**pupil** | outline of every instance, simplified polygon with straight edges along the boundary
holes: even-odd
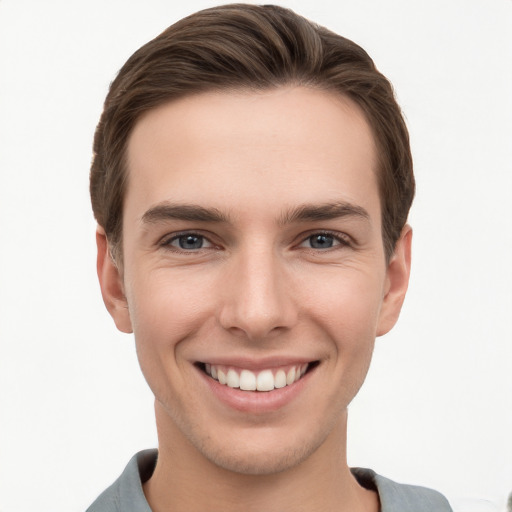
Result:
[[[328,248],[332,247],[333,243],[333,237],[329,235],[319,234],[320,235],[315,235],[311,237],[310,238],[310,242],[312,247],[315,248]]]
[[[202,247],[203,243],[202,238],[198,236],[192,235],[187,235],[179,238],[179,244],[181,248],[186,249],[198,249]]]

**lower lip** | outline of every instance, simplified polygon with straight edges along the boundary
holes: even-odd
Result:
[[[221,402],[238,411],[255,414],[272,412],[280,409],[297,398],[299,394],[303,391],[312,374],[314,369],[308,372],[300,379],[294,383],[281,388],[266,392],[252,391],[244,391],[237,388],[232,388],[226,385],[221,384],[198,368],[197,370],[211,391]]]

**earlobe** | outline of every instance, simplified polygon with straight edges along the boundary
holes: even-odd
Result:
[[[123,332],[128,333],[133,332],[128,305],[124,291],[123,280],[119,269],[112,258],[105,232],[101,226],[98,226],[96,233],[97,253],[97,271],[103,300],[118,329]]]
[[[398,319],[402,305],[404,301],[408,286],[411,266],[411,257],[412,229],[409,225],[405,225],[403,229],[400,237],[396,244],[394,252],[388,264],[386,279],[386,287],[383,302],[380,313],[377,331],[377,336],[381,336],[390,331]]]

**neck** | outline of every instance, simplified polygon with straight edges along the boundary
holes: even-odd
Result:
[[[220,467],[209,460],[198,451],[172,422],[166,421],[165,414],[157,407],[157,420],[159,443],[159,455],[155,470],[149,481],[144,484],[144,492],[153,512],[202,512],[206,510],[229,512],[243,509],[248,512],[256,511],[275,512],[296,511],[378,512],[378,494],[361,488],[350,472],[346,460],[346,416],[334,427],[320,447],[298,465],[277,473],[256,475],[237,473]]]

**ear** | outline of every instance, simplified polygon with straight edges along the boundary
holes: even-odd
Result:
[[[128,306],[124,291],[123,280],[120,270],[112,258],[107,239],[104,229],[99,225],[96,232],[97,254],[97,271],[103,300],[118,329],[125,333],[133,333]]]
[[[403,229],[400,237],[396,244],[394,252],[388,264],[386,275],[385,293],[380,313],[377,329],[377,336],[381,336],[390,331],[398,319],[408,286],[411,266],[411,255],[412,229],[409,225],[405,225]]]

